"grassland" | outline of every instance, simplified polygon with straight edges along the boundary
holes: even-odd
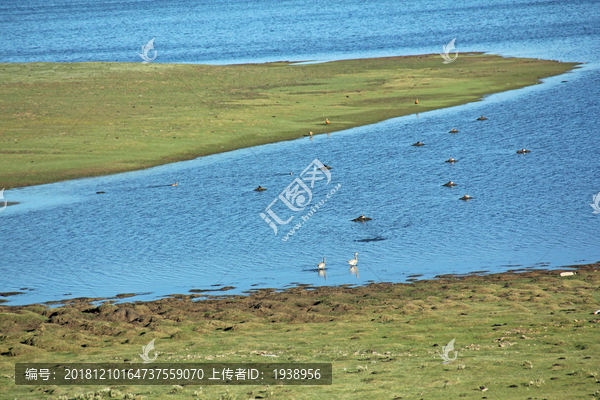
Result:
[[[12,399],[102,399],[106,398],[167,399],[456,399],[588,399],[600,397],[600,315],[591,314],[600,307],[600,263],[580,266],[576,276],[560,277],[557,271],[534,271],[483,276],[451,277],[405,284],[373,284],[361,287],[294,288],[281,292],[263,290],[250,296],[236,296],[195,301],[200,294],[181,295],[150,302],[93,305],[88,298],[55,309],[40,305],[12,307],[0,305],[0,392]],[[74,387],[45,385],[17,387],[14,383],[14,362],[140,362],[141,347],[153,339],[159,354],[156,362],[332,362],[334,383],[330,386],[96,386]],[[439,353],[453,338],[458,355],[454,362],[444,365]]]
[[[561,74],[574,68],[575,64],[543,60],[508,58],[491,55],[461,54],[452,64],[444,65],[439,55],[381,58],[298,65],[287,62],[222,66],[166,64],[85,63],[63,64],[48,63],[0,64],[0,187],[10,188],[134,170],[234,149],[301,137],[313,132],[319,134],[377,122],[394,117],[476,101],[486,95],[536,84],[541,78]]]

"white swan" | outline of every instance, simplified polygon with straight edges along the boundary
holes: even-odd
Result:
[[[351,267],[355,267],[357,263],[357,257],[358,253],[355,253],[355,259],[347,261],[351,266]]]
[[[325,269],[325,257],[323,257],[323,262],[322,262],[318,264],[317,263],[318,269]]]

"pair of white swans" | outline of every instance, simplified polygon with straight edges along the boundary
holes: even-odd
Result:
[[[347,261],[350,264],[351,268],[356,268],[357,262],[357,257],[358,253],[355,253],[355,259],[354,259]],[[319,263],[317,266],[319,270],[325,269],[325,257],[323,257],[323,262]]]

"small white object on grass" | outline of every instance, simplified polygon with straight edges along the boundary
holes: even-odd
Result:
[[[561,277],[568,276],[574,276],[575,274],[575,272],[570,271],[568,272],[561,272],[560,275]]]

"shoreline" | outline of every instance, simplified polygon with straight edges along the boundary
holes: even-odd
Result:
[[[302,138],[312,131],[315,135],[335,132],[416,113],[447,108],[482,100],[485,96],[542,83],[541,79],[566,73],[583,64],[500,56],[467,52],[459,54],[455,62],[444,66],[438,54],[330,61],[319,63],[276,62],[261,64],[204,65],[200,64],[61,63],[3,64],[8,98],[14,97],[24,104],[30,96],[31,86],[39,88],[36,99],[39,103],[26,110],[31,122],[16,108],[0,119],[18,138],[0,143],[0,152],[5,153],[3,180],[0,184],[8,189],[137,170],[260,145]],[[111,102],[88,115],[85,131],[77,127],[76,121],[88,108],[95,109],[98,94],[111,97]],[[116,81],[131,73],[136,74],[136,81]],[[78,93],[75,98],[61,93]],[[157,84],[161,93],[152,92]]]
[[[193,301],[205,301],[212,300],[217,301],[244,298],[271,293],[278,293],[295,292],[299,290],[308,290],[321,291],[328,290],[335,292],[381,285],[401,286],[415,284],[429,284],[447,279],[455,280],[481,278],[485,281],[493,281],[503,276],[528,276],[523,274],[558,276],[562,272],[585,270],[600,268],[600,262],[559,266],[552,269],[517,268],[502,272],[490,273],[486,271],[480,271],[464,274],[445,274],[426,279],[416,279],[423,275],[418,274],[408,276],[407,282],[372,282],[361,284],[350,284],[315,286],[311,284],[301,284],[288,288],[260,288],[247,290],[240,293],[224,294],[212,294],[237,289],[231,285],[216,289],[191,289],[186,293],[176,293],[158,296],[158,298],[151,300],[132,300],[134,304],[142,304],[160,302],[166,299],[171,299]],[[80,297],[69,299],[57,300],[19,305],[8,305],[6,298],[28,293],[25,291],[0,292],[0,313],[3,307],[16,308],[34,306],[42,306],[50,308],[59,308],[65,306],[75,306],[85,304],[89,305],[98,304],[131,304],[124,299],[153,294],[151,292],[133,293],[120,293],[114,296],[104,297]]]
[[[0,305],[0,385],[11,393],[12,398],[51,394],[53,399],[101,397],[109,391],[111,398],[261,398],[293,399],[378,398],[447,398],[449,393],[471,398],[484,391],[496,398],[587,398],[597,389],[600,316],[600,299],[597,288],[600,283],[600,263],[577,266],[577,274],[561,277],[557,271],[534,271],[441,279],[399,284],[377,283],[359,287],[296,287],[280,292],[263,290],[251,295],[196,301],[188,295],[149,302],[92,305],[86,302],[49,308],[38,304],[12,307]],[[334,384],[330,386],[210,386],[186,385],[138,386],[126,383],[91,386],[58,386],[41,382],[34,386],[15,386],[15,364],[22,362],[70,364],[75,363],[110,363],[126,366],[140,360],[140,354],[148,343],[153,343],[158,366],[168,363],[256,363],[272,362],[297,363],[332,363]],[[452,363],[442,363],[446,345],[453,344]]]

